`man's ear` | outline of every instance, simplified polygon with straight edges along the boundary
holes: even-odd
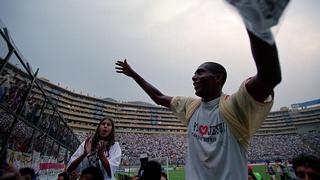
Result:
[[[222,73],[218,73],[215,77],[215,80],[219,82],[222,82],[224,78],[224,75]]]

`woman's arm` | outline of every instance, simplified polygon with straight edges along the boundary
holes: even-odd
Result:
[[[71,173],[72,172],[75,170],[86,156],[86,154],[82,153],[84,154],[82,154],[77,158],[73,161],[71,163],[68,167],[67,170],[67,172]]]
[[[88,137],[85,142],[83,150],[80,146],[77,151],[74,155],[79,154],[81,155],[77,157],[76,156],[75,161],[74,159],[68,167],[66,171],[70,173],[75,170],[87,155],[87,154],[91,152],[91,147],[92,139],[89,137]],[[82,151],[84,152],[81,152]]]

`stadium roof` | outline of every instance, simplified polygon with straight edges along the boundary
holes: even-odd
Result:
[[[316,99],[314,100],[313,100],[305,102],[293,104],[291,104],[291,106],[293,109],[300,108],[306,108],[312,106],[314,106],[320,104],[320,99]]]

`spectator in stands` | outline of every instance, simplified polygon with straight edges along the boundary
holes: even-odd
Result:
[[[100,168],[94,167],[95,166],[91,166],[86,168],[81,172],[80,179],[81,180],[103,180],[105,179],[103,174]]]
[[[165,95],[145,80],[129,66],[126,60],[116,62],[116,71],[134,79],[139,86],[148,94],[155,103],[170,108],[173,112],[184,124],[188,126],[188,150],[186,170],[186,179],[227,179],[235,179],[246,180],[248,176],[247,169],[247,151],[250,139],[265,119],[269,112],[272,106],[273,94],[273,89],[281,80],[281,74],[277,51],[275,43],[271,45],[260,39],[248,30],[252,53],[258,70],[256,75],[244,81],[237,92],[231,96],[222,94],[222,89],[227,77],[226,69],[220,64],[212,62],[206,62],[200,65],[192,78],[195,92],[201,99],[181,97],[174,97]]]
[[[63,173],[58,174],[58,176],[57,180],[70,180],[71,175],[70,174],[66,172],[61,172]]]
[[[11,86],[10,80],[11,78],[9,73],[5,71],[0,78],[0,103],[4,102],[9,96],[9,93]]]
[[[275,172],[272,166],[273,165],[271,165],[269,160],[267,160],[266,163],[266,173],[270,175],[270,179],[273,180],[277,179],[275,178],[276,176],[275,177]]]
[[[296,176],[297,176],[299,180],[319,180],[320,178],[320,160],[318,157],[311,155],[302,154],[297,157],[293,159],[293,169],[295,170]]]
[[[288,171],[289,179],[294,180],[298,179],[297,178],[296,173],[295,175],[295,170],[293,168],[291,161],[288,161],[287,163]]]
[[[276,172],[276,173],[280,176],[281,180],[283,180],[283,168],[281,166],[281,161],[282,160],[279,159],[275,160]]]
[[[25,80],[15,79],[16,81],[12,87],[10,88],[9,97],[9,101],[8,103],[11,109],[14,111],[18,110],[18,108],[22,108],[21,105],[22,99],[23,101],[26,97],[28,90],[30,86],[30,82],[27,81],[29,80]]]
[[[281,159],[279,159],[275,161],[276,163],[277,171],[279,174],[281,180],[284,180],[289,179],[288,172],[288,170],[284,163],[283,163]]]
[[[31,113],[31,117],[30,119],[33,124],[37,124],[38,121],[40,116],[41,110],[41,101],[34,99],[32,102],[31,106],[32,110]]]
[[[21,168],[19,171],[21,175],[24,180],[35,180],[36,178],[35,172],[34,169],[27,167],[25,168]]]
[[[114,175],[117,169],[120,164],[121,158],[121,150],[118,142],[115,142],[114,135],[115,137],[115,129],[113,120],[109,117],[104,117],[100,122],[93,137],[89,137],[80,145],[76,151],[72,156],[68,164],[67,172],[71,172],[75,170],[80,171],[88,167],[93,166],[101,169],[104,175],[104,179],[108,180],[111,179],[115,179]]]
[[[28,98],[24,105],[22,112],[22,114],[25,118],[25,119],[29,121],[30,119],[32,107],[32,102],[31,98]]]

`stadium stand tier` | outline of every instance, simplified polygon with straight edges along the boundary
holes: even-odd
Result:
[[[39,177],[47,177],[50,175],[54,175],[64,170],[65,165],[69,158],[79,145],[81,143],[73,131],[63,118],[62,114],[58,110],[57,104],[50,95],[44,88],[41,81],[37,78],[38,70],[33,71],[30,64],[24,58],[15,45],[7,29],[0,20],[0,162],[12,165],[16,168],[32,167]]]
[[[111,98],[101,99],[78,93],[50,82],[47,78],[38,78],[39,82],[52,100],[64,120],[77,136],[80,142],[85,138],[93,134],[101,118],[105,116],[110,116],[115,120],[116,126],[117,138],[122,146],[124,157],[123,163],[126,163],[127,159],[138,158],[143,153],[147,153],[150,157],[155,158],[159,156],[169,157],[171,163],[183,164],[186,147],[186,132],[187,128],[173,115],[169,109],[159,106],[141,102],[119,102]],[[278,111],[270,112],[265,121],[252,139],[248,155],[250,160],[259,160],[281,158],[291,158],[300,153],[306,153],[319,154],[320,105],[311,107],[299,108],[283,108]],[[33,88],[31,92],[33,98],[40,102],[44,100],[39,89]],[[9,65],[13,72],[20,72],[21,74],[11,75],[25,82],[23,73],[14,69],[14,66]]]
[[[127,159],[137,158],[143,153],[147,153],[150,157],[155,158],[158,156],[169,157],[171,163],[183,164],[186,147],[186,132],[187,128],[173,115],[169,109],[163,107],[141,102],[119,102],[111,98],[101,99],[74,92],[60,86],[54,84],[47,80],[42,80],[45,89],[50,95],[56,103],[59,111],[69,125],[77,136],[80,141],[83,141],[85,137],[92,135],[100,119],[105,116],[110,116],[115,120],[116,124],[117,139],[122,146],[124,157],[124,164]],[[252,139],[248,154],[250,161],[280,158],[286,159],[291,158],[301,153],[306,153],[319,154],[319,146],[320,106],[316,104],[315,106],[302,108],[283,108],[278,111],[270,112],[267,118],[255,135]]]

